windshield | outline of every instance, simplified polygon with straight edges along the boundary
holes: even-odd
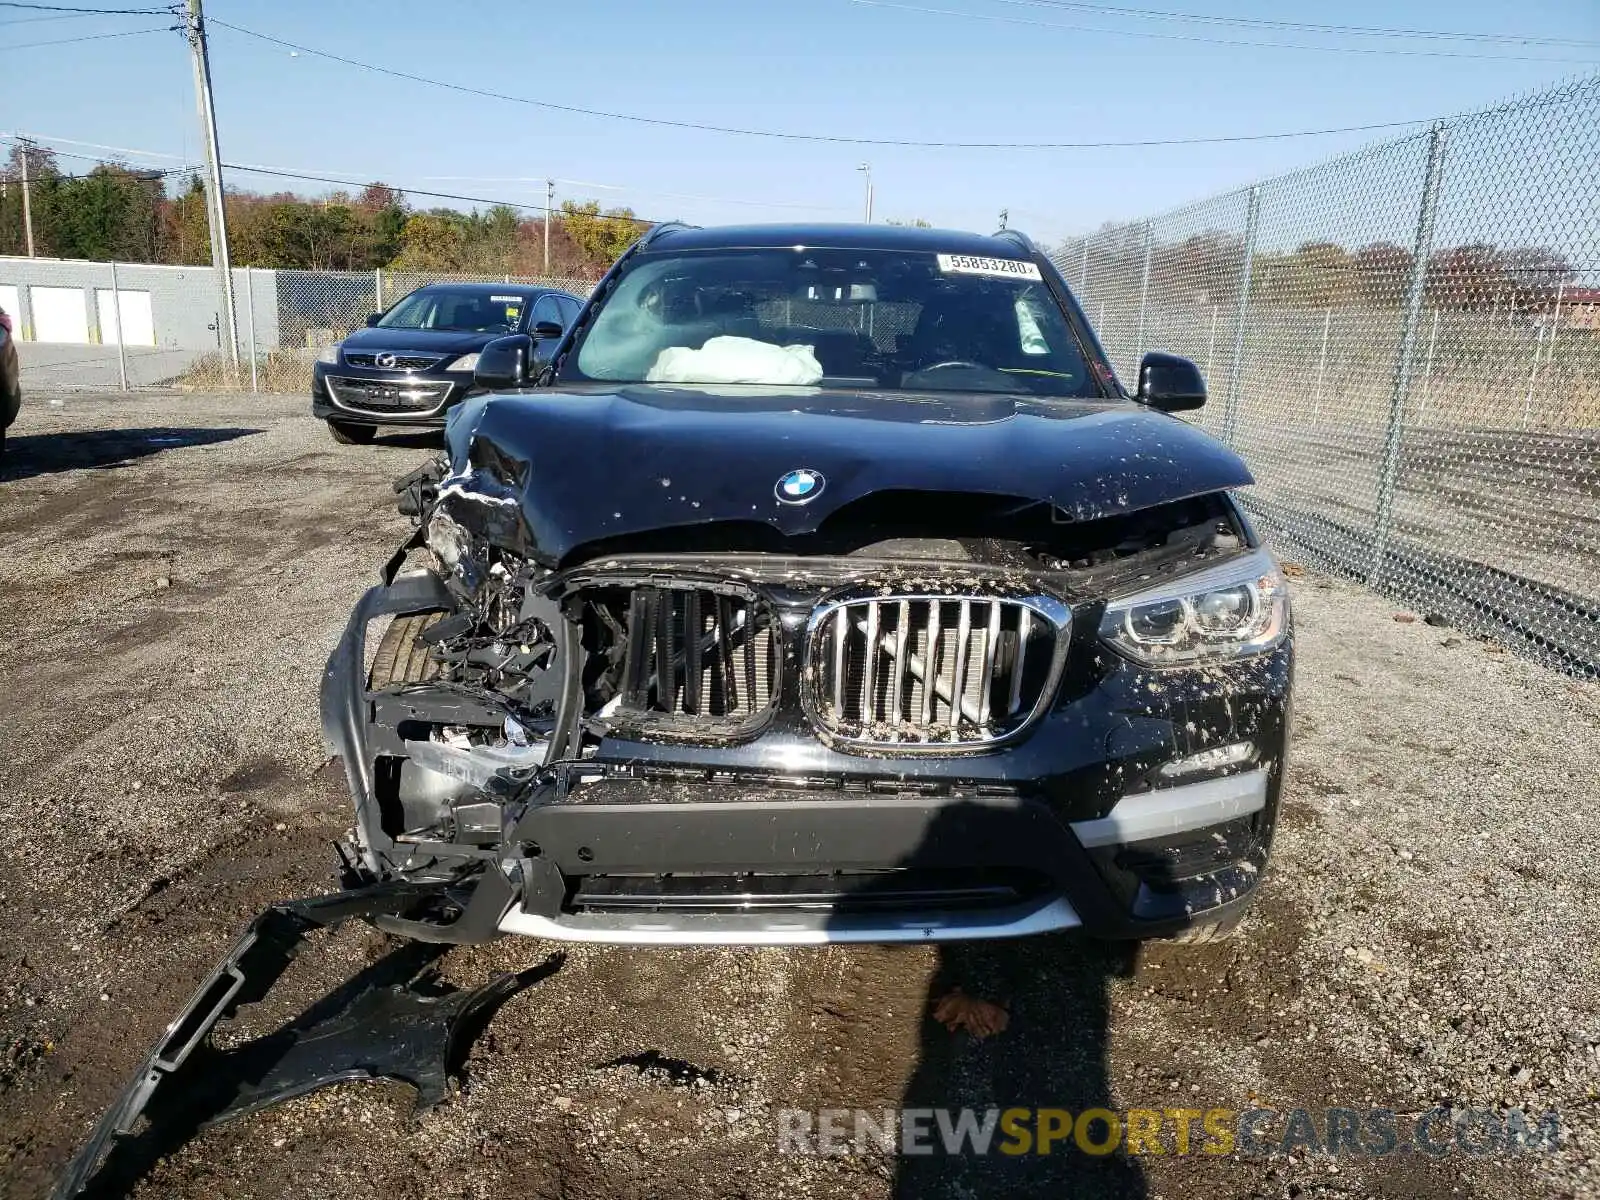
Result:
[[[406,297],[382,316],[376,324],[381,328],[473,332],[511,332],[516,330],[525,306],[524,297],[510,293],[494,294],[485,291],[441,288],[419,290]]]
[[[879,389],[1021,392],[1055,396],[1090,396],[1099,394],[1067,321],[1032,261],[900,251],[797,248],[642,254],[631,261],[563,370],[563,377],[623,382],[834,386]]]

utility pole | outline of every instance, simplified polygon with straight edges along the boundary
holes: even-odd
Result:
[[[873,211],[873,188],[870,163],[861,163],[857,169],[865,174],[866,181],[865,196],[865,223],[871,224]]]
[[[229,254],[219,146],[210,74],[207,42],[201,0],[187,0],[187,21],[185,33],[191,49],[203,143],[207,161],[207,189],[210,236],[213,264],[218,273],[229,355],[236,379],[239,363],[234,291]]]
[[[33,225],[31,215],[30,162],[33,146],[30,140],[18,137],[18,142],[21,148],[21,190],[26,242],[26,251],[29,258],[35,257],[35,247]]]
[[[545,208],[545,215],[543,237],[544,242],[543,251],[544,274],[548,277],[550,272],[550,240],[555,184],[554,179],[547,179],[547,202]]]

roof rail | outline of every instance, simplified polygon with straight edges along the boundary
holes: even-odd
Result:
[[[1009,228],[1005,228],[997,231],[991,236],[1010,241],[1032,254],[1037,254],[1041,253],[1036,245],[1028,235],[1020,230]]]
[[[699,228],[684,222],[674,220],[659,223],[651,227],[642,237],[639,244],[643,246],[649,245],[660,236],[668,232],[688,229]]]

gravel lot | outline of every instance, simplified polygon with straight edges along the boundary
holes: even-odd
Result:
[[[1594,935],[1595,815],[1600,809],[1600,687],[1549,673],[1350,588],[1303,574],[1295,583],[1301,655],[1290,787],[1274,867],[1242,937],[1221,945],[1114,953],[1065,936],[991,947],[646,952],[581,946],[506,1003],[470,1054],[461,1090],[419,1119],[401,1085],[341,1085],[204,1134],[151,1167],[139,1197],[886,1197],[1026,1195],[1514,1197],[1600,1195],[1600,972]],[[315,682],[352,603],[405,530],[386,484],[429,452],[424,439],[335,447],[298,397],[72,396],[59,407],[28,399],[0,475],[0,575],[8,633],[0,647],[0,722],[9,766],[0,796],[0,1195],[37,1197],[224,946],[265,903],[329,887],[334,839],[348,822],[341,775],[326,766],[317,728]],[[1385,1107],[1417,1115],[1438,1104],[1561,1112],[1563,1148],[1514,1156],[1028,1158],[815,1158],[776,1154],[776,1108],[1052,1104],[1075,1110],[1096,1102],[1116,1107]],[[309,950],[253,1022],[265,1028],[387,951],[376,933],[350,927]],[[946,1033],[926,1013],[948,978],[1011,1009],[1010,1029],[985,1043]],[[550,945],[504,941],[438,959],[444,977],[464,984],[545,962]]]

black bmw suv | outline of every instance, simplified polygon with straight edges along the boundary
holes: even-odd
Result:
[[[335,440],[345,444],[371,441],[378,425],[443,426],[446,412],[470,391],[479,351],[490,341],[518,332],[554,343],[580,310],[583,301],[568,293],[550,288],[500,284],[447,283],[426,286],[410,293],[385,312],[370,316],[366,327],[323,351],[313,370],[312,414],[326,421]]]
[[[1204,382],[1188,360],[1150,352],[1131,388],[1121,384],[1059,271],[1022,235],[861,226],[657,227],[619,259],[550,356],[517,334],[481,350],[478,395],[449,412],[446,458],[401,482],[419,528],[354,612],[322,683],[324,735],[344,763],[357,814],[346,881],[404,885],[411,911],[379,919],[392,932],[461,943],[509,933],[601,942],[786,944],[1011,937],[1078,926],[1106,938],[1217,937],[1235,925],[1267,866],[1284,767],[1294,657],[1286,581],[1231,494],[1253,478],[1235,453],[1171,413],[1204,404]],[[368,656],[368,625],[390,620]]]

